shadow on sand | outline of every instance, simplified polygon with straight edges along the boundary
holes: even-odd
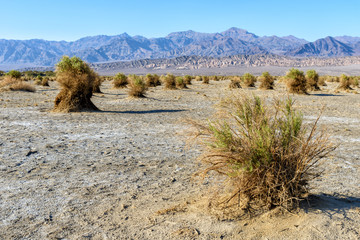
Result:
[[[161,109],[157,109],[155,110],[148,110],[140,111],[142,110],[136,111],[101,111],[98,113],[114,113],[131,114],[145,114],[168,113],[173,113],[186,111],[187,110],[179,109],[181,110]]]
[[[329,96],[338,97],[343,96],[345,95],[341,95],[337,94],[338,95],[333,94],[319,93],[315,94],[309,94],[313,96],[317,96],[324,97]]]
[[[325,194],[317,194],[315,195],[310,195],[307,201],[302,202],[301,207],[306,213],[310,212],[314,210],[319,210],[329,216],[330,220],[335,214],[342,214],[347,219],[347,210],[355,208],[360,208],[360,198],[347,196],[338,194],[331,195]]]

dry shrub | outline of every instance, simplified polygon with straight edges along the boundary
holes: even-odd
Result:
[[[158,75],[154,74],[155,75],[149,74],[147,74],[145,78],[145,83],[147,87],[155,87],[161,85],[160,78]]]
[[[360,77],[358,76],[353,76],[351,77],[350,78],[350,82],[351,86],[355,87],[359,87],[359,81]]]
[[[41,82],[41,85],[44,86],[49,86],[49,77],[44,77]]]
[[[176,87],[182,89],[186,89],[187,87],[183,77],[176,77]]]
[[[337,76],[332,76],[326,75],[326,82],[340,82],[340,78]]]
[[[340,83],[338,87],[337,86],[337,90],[354,90],[349,86],[351,85],[350,78],[350,77],[344,74],[343,73],[340,77]]]
[[[176,89],[176,79],[174,75],[172,74],[167,74],[163,79],[164,88],[170,90],[172,90]]]
[[[202,76],[196,76],[195,79],[195,81],[203,81],[203,80]]]
[[[196,128],[195,136],[203,142],[204,152],[200,158],[205,167],[196,174],[205,178],[212,172],[210,179],[217,181],[215,185],[218,189],[211,200],[209,207],[214,210],[221,211],[222,215],[228,218],[236,218],[259,214],[279,206],[291,211],[297,209],[301,200],[305,198],[309,191],[308,182],[320,175],[318,168],[319,160],[336,148],[329,142],[328,137],[321,131],[317,131],[317,125],[319,118],[311,125],[304,126],[302,114],[293,109],[293,102],[290,98],[284,101],[274,100],[273,106],[265,106],[263,100],[255,96],[251,97],[244,96],[233,96],[220,104],[221,110],[216,119],[206,124],[200,124],[189,120]]]
[[[244,84],[247,87],[255,87],[256,77],[249,73],[245,73],[242,77]]]
[[[56,66],[56,79],[60,85],[61,89],[59,93],[55,99],[53,111],[56,112],[75,112],[85,110],[93,110],[95,111],[99,109],[91,102],[91,98],[93,93],[94,82],[96,81],[97,75],[86,63],[79,58],[74,56],[75,57],[69,58],[68,56],[64,56],[61,60]]]
[[[100,87],[102,83],[102,79],[99,75],[95,73],[96,75],[96,77],[93,84],[93,93],[102,93]]]
[[[209,84],[210,79],[209,76],[202,76],[202,83],[205,84]]]
[[[234,76],[233,78],[232,76],[231,82],[229,84],[229,88],[231,89],[242,88],[240,82],[241,82],[241,78],[238,76]]]
[[[28,83],[27,83],[23,81],[19,78],[14,78],[9,75],[6,75],[4,79],[0,82],[0,87],[1,91],[20,91],[35,92],[36,90],[36,88]]]
[[[326,82],[325,82],[326,80],[326,76],[319,76],[318,85],[321,86],[327,86]]]
[[[286,82],[288,90],[290,93],[303,94],[307,94],[306,87],[306,80],[303,71],[301,71],[297,69],[292,68],[287,74],[286,77]]]
[[[124,88],[126,87],[128,83],[128,79],[126,75],[122,73],[119,73],[115,75],[113,81],[113,87],[116,88]]]
[[[191,84],[192,78],[193,77],[189,75],[185,75],[184,78],[185,84],[187,85],[191,85],[192,83]]]
[[[135,75],[129,75],[128,79],[129,83],[129,89],[128,94],[129,96],[138,98],[145,97],[146,87],[145,81],[139,76]]]
[[[320,89],[318,85],[319,77],[318,73],[314,70],[308,70],[305,77],[306,79],[306,88],[311,91],[319,91]]]
[[[217,81],[219,81],[220,80],[218,76],[217,75],[213,75],[215,76],[212,76],[212,80]]]
[[[266,90],[273,89],[274,89],[274,77],[269,74],[269,72],[263,72],[261,76],[259,78],[260,84],[259,88],[262,89]]]

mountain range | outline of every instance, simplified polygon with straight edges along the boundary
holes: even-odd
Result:
[[[319,57],[324,58],[350,56],[360,56],[360,37],[340,36],[342,37],[327,37],[311,42],[291,36],[282,37],[274,36],[265,36],[261,37],[242,29],[236,28],[231,28],[221,33],[201,33],[193,31],[174,32],[165,37],[157,38],[147,38],[140,36],[131,36],[125,33],[114,36],[110,36],[102,35],[82,38],[76,41],[71,42],[61,41],[50,41],[38,39],[26,40],[10,40],[0,39],[0,64],[22,66],[26,65],[37,66],[53,66],[64,55],[72,56],[75,55],[90,63],[98,63],[147,59],[167,59],[185,56],[214,57],[223,57],[237,55],[259,55],[274,54],[289,57]]]

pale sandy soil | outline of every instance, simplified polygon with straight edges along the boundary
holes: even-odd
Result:
[[[90,112],[63,114],[49,112],[58,90],[56,83],[52,82],[50,88],[38,87],[36,93],[18,92],[0,92],[0,239],[360,239],[360,95],[352,93],[334,93],[336,83],[331,83],[320,92],[314,92],[307,96],[293,96],[297,106],[304,114],[306,121],[313,121],[322,107],[326,105],[320,124],[332,136],[332,140],[340,145],[330,158],[324,159],[322,167],[323,177],[311,183],[313,196],[308,203],[304,203],[298,214],[288,213],[284,215],[272,212],[251,220],[229,221],[220,220],[208,212],[206,206],[207,189],[211,184],[194,180],[192,176],[199,168],[199,162],[195,160],[201,152],[198,146],[186,146],[184,132],[190,127],[181,120],[188,118],[203,120],[211,118],[214,113],[213,105],[222,97],[241,92],[266,96],[270,99],[277,96],[283,97],[287,95],[283,85],[277,82],[276,91],[263,91],[252,89],[230,91],[227,87],[230,81],[212,82],[209,86],[196,82],[185,90],[164,91],[161,86],[149,90],[147,98],[136,100],[127,98],[126,90],[114,90],[108,81],[102,87],[103,94],[97,94],[91,99],[103,112]]]

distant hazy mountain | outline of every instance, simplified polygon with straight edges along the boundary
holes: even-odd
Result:
[[[163,58],[168,59],[183,56],[218,57],[237,55],[272,54],[301,57],[313,56],[326,57],[352,56],[360,55],[360,37],[355,37],[345,36],[333,38],[329,37],[310,43],[305,40],[290,36],[283,37],[273,36],[266,36],[260,37],[243,29],[236,28],[232,28],[220,33],[203,33],[192,31],[174,32],[165,37],[159,38],[147,38],[140,36],[131,36],[125,33],[114,36],[108,36],[102,35],[82,38],[74,42],[58,41],[49,41],[36,39],[30,40],[10,40],[0,39],[0,65],[16,65],[53,66],[63,55],[67,55],[71,56],[75,55],[90,63],[103,62],[111,62],[125,60],[154,59]]]
[[[314,41],[316,42],[307,43],[296,49],[287,53],[287,55],[294,56],[298,56],[307,57],[311,56],[326,57],[332,57],[337,56],[335,57],[344,56],[350,56],[354,55],[355,50],[351,46],[339,41],[332,37],[327,37],[322,39],[321,39]]]

